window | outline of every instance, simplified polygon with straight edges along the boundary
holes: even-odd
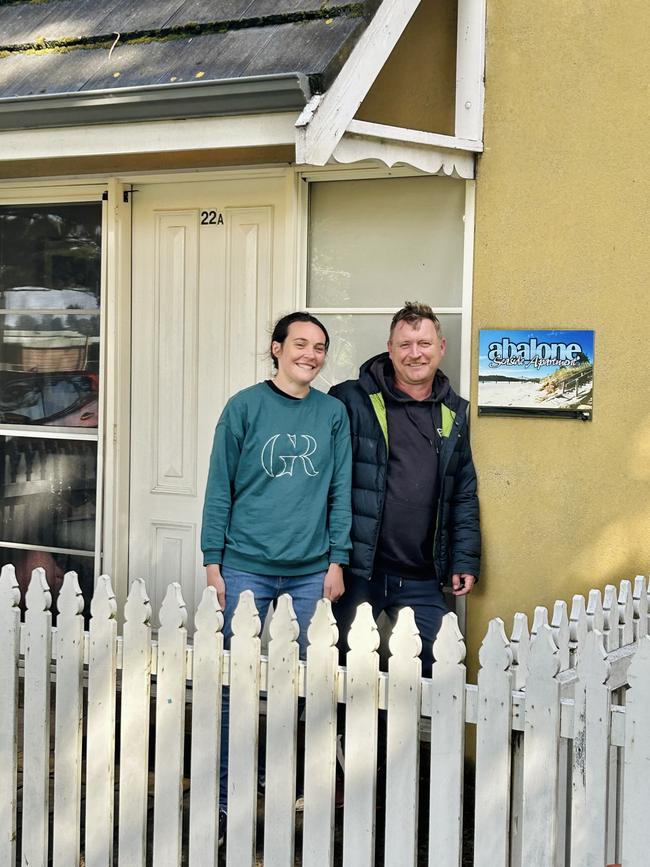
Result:
[[[102,206],[100,201],[87,203],[32,204],[0,206],[0,488],[3,496],[0,517],[0,563],[14,563],[20,587],[24,594],[33,568],[43,566],[53,593],[53,609],[65,571],[76,570],[85,599],[91,599],[98,556],[98,474],[101,295],[102,275]]]
[[[368,358],[385,350],[389,324],[393,314],[407,300],[418,300],[431,304],[439,318],[448,342],[443,368],[455,389],[459,390],[461,375],[465,232],[466,182],[451,178],[417,176],[352,180],[321,180],[309,184],[309,211],[307,307],[321,319],[330,332],[331,346],[327,364],[317,384],[323,388],[349,378],[356,378],[360,364]]]

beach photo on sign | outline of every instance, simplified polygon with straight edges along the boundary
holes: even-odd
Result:
[[[590,419],[593,406],[594,331],[567,330],[484,330],[480,331],[479,350],[478,414],[511,415],[538,415]]]

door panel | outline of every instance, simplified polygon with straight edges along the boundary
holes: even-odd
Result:
[[[129,548],[129,578],[144,577],[156,616],[169,582],[180,582],[190,618],[205,584],[200,548],[201,513],[214,427],[228,396],[268,375],[269,364],[265,356],[274,309],[287,302],[273,293],[276,286],[286,286],[283,248],[286,182],[283,177],[262,180],[140,185],[133,198],[133,301],[131,481]]]

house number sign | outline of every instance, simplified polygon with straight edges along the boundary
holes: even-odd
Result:
[[[215,210],[201,210],[200,215],[200,221],[201,225],[206,225],[215,226],[224,225],[224,221],[223,214]]]

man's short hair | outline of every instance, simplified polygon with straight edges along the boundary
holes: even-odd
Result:
[[[390,328],[389,339],[392,338],[393,331],[398,323],[404,321],[410,325],[417,329],[420,323],[423,319],[427,319],[433,322],[439,339],[443,337],[440,321],[434,313],[432,309],[429,305],[416,301],[411,302],[405,301],[404,305],[393,317]]]

